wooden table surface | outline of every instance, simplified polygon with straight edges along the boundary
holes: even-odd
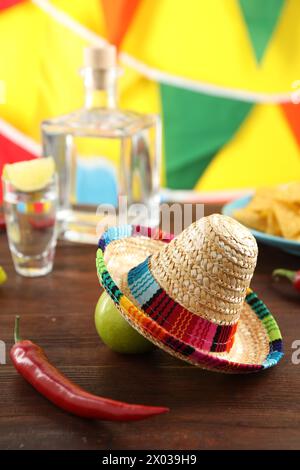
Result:
[[[30,279],[18,276],[13,269],[5,235],[3,232],[0,236],[0,263],[8,272],[8,282],[0,288],[0,339],[6,342],[8,350],[12,344],[13,325],[16,313],[21,315],[22,336],[38,343],[45,349],[51,361],[73,380],[93,393],[130,402],[170,406],[170,414],[135,423],[92,422],[66,414],[41,396],[17,374],[7,357],[7,365],[0,365],[0,449],[212,449],[300,449],[300,365],[293,365],[291,361],[293,340],[300,339],[300,299],[284,295],[272,286],[270,275],[273,268],[281,266],[292,268],[300,267],[300,259],[260,245],[258,264],[252,286],[267,304],[279,322],[284,339],[285,357],[275,369],[252,375],[234,376],[207,372],[179,361],[158,349],[147,355],[127,356],[114,353],[101,343],[94,326],[94,310],[100,291],[95,271],[95,247],[59,242],[53,273],[45,277]]]

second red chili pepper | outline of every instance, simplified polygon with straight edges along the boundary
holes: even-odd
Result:
[[[38,391],[52,402],[66,411],[81,417],[93,419],[109,420],[114,421],[131,421],[140,420],[169,411],[169,408],[130,404],[93,395],[72,382],[50,363],[42,348],[28,340],[20,340],[19,335],[19,318],[17,316],[15,330],[15,343],[10,352],[10,356],[15,367],[20,374]]]
[[[277,269],[273,271],[272,275],[274,279],[283,278],[288,279],[292,284],[295,289],[300,292],[300,270],[298,271],[289,270],[285,269]]]

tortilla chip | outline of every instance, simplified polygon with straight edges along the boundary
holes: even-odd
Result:
[[[274,199],[274,195],[276,194],[276,189],[274,188],[262,188],[257,190],[257,191],[252,198],[247,207],[247,208],[260,212],[267,212],[272,208],[272,204]]]
[[[283,235],[282,231],[278,222],[278,220],[273,209],[272,209],[268,212],[267,219],[267,226],[266,233],[278,236],[283,236]]]
[[[264,231],[264,233],[267,229],[267,218],[265,214],[260,214],[259,212],[255,211],[248,207],[238,210],[236,210],[233,215],[237,220],[246,226],[260,231]]]
[[[296,239],[300,234],[300,217],[299,208],[295,205],[288,203],[288,204],[278,201],[274,201],[274,212],[279,225],[281,231],[284,237],[288,239]]]
[[[275,195],[275,199],[282,202],[286,202],[294,204],[299,204],[300,206],[300,182],[292,182],[280,186],[278,187]]]

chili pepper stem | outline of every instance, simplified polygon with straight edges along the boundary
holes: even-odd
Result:
[[[284,269],[275,269],[272,274],[272,276],[276,278],[277,277],[284,277],[288,279],[292,282],[294,281],[295,277],[295,271]]]
[[[15,319],[14,337],[14,342],[16,343],[21,341],[20,334],[20,317],[18,314]]]

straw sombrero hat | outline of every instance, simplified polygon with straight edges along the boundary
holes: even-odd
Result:
[[[250,231],[232,218],[214,214],[194,222],[176,238],[157,230],[128,225],[110,228],[100,237],[96,263],[99,281],[112,298],[126,320],[143,335],[165,351],[192,364],[207,369],[231,373],[252,372],[262,370],[276,365],[283,355],[281,335],[275,320],[265,305],[249,287],[256,264],[257,254],[257,244]]]

